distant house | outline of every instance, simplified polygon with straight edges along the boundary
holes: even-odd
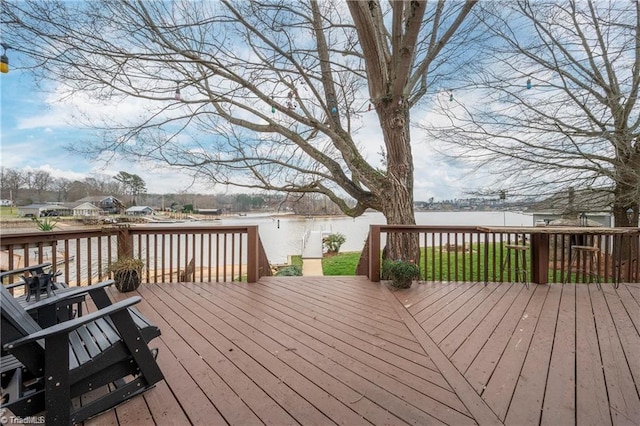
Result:
[[[138,216],[153,215],[154,213],[154,209],[148,206],[134,206],[125,210],[125,214],[128,215],[134,215]]]
[[[80,216],[84,217],[89,216],[97,216],[101,214],[103,210],[100,208],[89,202],[83,202],[79,203],[78,202],[74,203],[63,203],[60,210],[64,212],[65,215]]]
[[[50,212],[57,212],[60,210],[59,206],[48,204],[30,204],[30,205],[18,207],[18,216],[25,217],[37,217],[49,215]]]
[[[124,204],[120,200],[115,197],[111,196],[88,196],[75,201],[75,203],[90,203],[97,207],[101,210],[107,213],[111,214],[115,214],[119,213],[124,210]]]
[[[597,222],[602,226],[607,227],[613,226],[613,218],[611,212],[612,197],[610,192],[606,191],[592,190],[574,190],[570,188],[565,192],[559,192],[531,206],[529,210],[532,212],[534,224],[550,223],[559,219],[572,220],[578,224],[582,217],[586,220]]]

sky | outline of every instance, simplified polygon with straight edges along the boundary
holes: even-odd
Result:
[[[80,97],[61,100],[59,89],[52,83],[42,83],[45,87],[37,86],[29,74],[14,68],[8,73],[0,75],[1,142],[0,147],[0,166],[17,169],[45,170],[55,177],[63,177],[73,180],[98,175],[115,176],[120,170],[139,175],[145,182],[149,193],[176,193],[180,192],[203,193],[243,192],[242,188],[217,186],[192,180],[186,173],[167,167],[153,168],[137,162],[114,159],[106,163],[71,152],[68,148],[71,144],[99,137],[98,131],[82,127],[77,117],[83,116],[106,117],[116,119],[132,114],[139,106],[139,99],[126,99],[116,105],[100,105],[93,100]],[[412,138],[415,172],[414,197],[416,201],[426,201],[433,197],[436,201],[467,197],[465,190],[474,185],[473,179],[466,175],[460,165],[441,159],[419,131],[414,128]],[[355,137],[361,144],[366,158],[375,166],[380,166],[378,151],[383,144],[375,111],[362,115],[362,128]],[[14,67],[20,64],[20,53],[10,50],[6,53]],[[424,111],[416,111],[415,118],[429,112]]]

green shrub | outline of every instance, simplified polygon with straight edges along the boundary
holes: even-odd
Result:
[[[409,288],[413,280],[420,278],[420,269],[418,265],[413,262],[398,260],[387,260],[389,259],[383,261],[382,268],[382,276],[391,279],[391,283],[394,287],[401,288]]]
[[[295,265],[289,265],[277,271],[276,276],[302,276],[302,270],[299,266]]]
[[[327,253],[338,253],[340,249],[342,244],[346,241],[346,237],[340,233],[336,233],[329,235],[323,239],[323,244],[327,249]]]

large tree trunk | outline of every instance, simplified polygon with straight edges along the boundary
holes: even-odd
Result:
[[[415,219],[413,201],[413,175],[414,169],[411,150],[409,124],[409,107],[400,99],[384,100],[378,107],[381,126],[387,149],[387,186],[384,194],[380,194],[382,210],[388,224],[415,225]],[[382,258],[398,259],[417,262],[419,258],[419,243],[417,234],[404,234],[390,233],[387,237],[387,242]]]

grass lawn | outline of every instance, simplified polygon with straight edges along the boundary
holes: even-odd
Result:
[[[16,207],[0,206],[0,217],[3,218],[16,218],[17,216],[18,208]]]
[[[426,281],[454,281],[456,268],[458,273],[458,279],[462,280],[463,274],[467,281],[484,281],[484,244],[473,247],[473,265],[468,252],[463,261],[462,253],[451,253],[441,252],[430,247],[426,247],[428,263],[426,273],[424,264],[425,248],[421,248],[421,278]],[[323,274],[327,276],[338,275],[354,275],[360,256],[361,252],[344,252],[334,256],[322,258]],[[488,263],[489,277],[500,277],[501,261],[506,254],[506,250],[501,254],[496,252],[495,276],[493,262]],[[493,259],[493,247],[489,246],[489,259]],[[550,269],[550,282],[555,282]],[[504,274],[507,280],[507,270]],[[480,264],[480,271],[478,267],[478,260]],[[512,274],[511,279],[516,279]]]
[[[361,252],[347,252],[343,253],[340,253],[334,256],[326,257],[322,258],[322,265],[324,276],[348,275],[352,276],[355,275],[355,271],[360,257]]]
[[[291,258],[291,265],[298,266],[299,266],[301,269],[303,265],[303,261],[301,255],[292,255]]]

